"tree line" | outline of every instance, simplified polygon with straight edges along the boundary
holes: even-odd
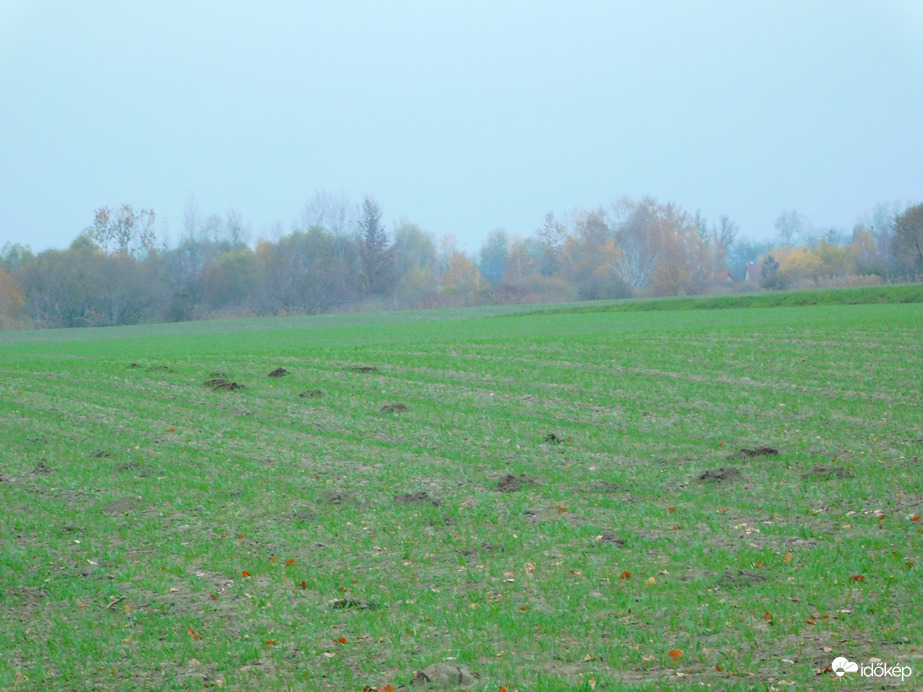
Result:
[[[466,253],[449,235],[438,239],[407,219],[387,228],[379,202],[368,196],[358,205],[324,193],[317,193],[287,234],[275,228],[275,238],[249,242],[249,232],[238,212],[202,219],[193,203],[187,205],[182,236],[174,246],[154,234],[155,212],[128,206],[101,208],[66,250],[48,250],[35,254],[26,246],[7,243],[0,251],[0,324],[1,328],[100,326],[193,320],[222,316],[314,314],[334,311],[396,309],[508,302],[546,302],[692,294],[862,284],[918,279],[923,272],[923,205],[880,204],[848,234],[834,229],[817,231],[798,212],[784,212],[776,222],[776,241],[756,242],[738,238],[738,226],[725,215],[712,224],[702,216],[653,199],[623,199],[605,207],[573,211],[562,217],[549,212],[531,237],[512,236],[500,229],[491,232],[477,253]]]

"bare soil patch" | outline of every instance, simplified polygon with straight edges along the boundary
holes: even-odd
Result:
[[[224,377],[216,377],[205,382],[203,386],[215,390],[220,390],[231,391],[245,388],[244,385],[231,381]]]
[[[420,504],[429,502],[434,506],[438,506],[442,503],[438,498],[434,498],[425,491],[421,490],[413,493],[400,494],[395,496],[394,500],[395,504],[408,505]]]
[[[288,374],[288,372],[284,367],[278,367],[268,374],[268,377],[275,378],[279,378],[284,376]]]
[[[362,366],[354,366],[347,369],[353,372],[364,373],[376,373],[380,372],[378,368],[374,366],[364,365]]]
[[[323,396],[323,392],[317,388],[312,390],[308,390],[300,393],[299,396],[301,398],[317,398]]]
[[[380,412],[383,413],[396,413],[405,412],[408,410],[407,406],[402,403],[394,403],[390,404],[387,404],[381,407]]]
[[[511,474],[507,474],[501,478],[496,487],[497,492],[508,493],[520,491],[524,486],[533,485],[536,481],[525,474],[520,474],[518,477]]]
[[[822,465],[818,465],[802,475],[802,478],[808,480],[812,479],[819,480],[830,480],[836,478],[841,479],[853,477],[853,473],[847,469],[841,466],[834,467]]]
[[[732,454],[727,457],[730,460],[748,459],[753,458],[767,456],[775,456],[779,455],[779,449],[771,446],[761,446],[754,448],[742,448],[737,452]]]
[[[718,469],[708,469],[701,473],[695,480],[705,483],[721,483],[737,481],[742,479],[742,474],[738,469],[727,467],[723,467]]]
[[[477,684],[478,678],[466,667],[452,663],[445,662],[434,664],[416,672],[415,676],[411,683],[412,687],[420,687],[432,689],[468,689]]]

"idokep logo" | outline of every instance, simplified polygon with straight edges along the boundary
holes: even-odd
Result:
[[[847,673],[853,673],[858,672],[859,668],[858,664],[850,661],[844,657],[836,657],[830,666],[837,677],[842,677]]]
[[[860,665],[843,657],[836,657],[830,667],[837,677],[844,677],[850,673],[859,673],[862,677],[878,678],[895,677],[903,681],[912,675],[913,671],[910,666],[892,665],[876,660],[871,663]]]

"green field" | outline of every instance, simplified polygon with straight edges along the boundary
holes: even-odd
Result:
[[[923,303],[738,309],[494,315],[493,309],[231,321],[89,330],[1,333],[0,348],[0,689],[144,689],[316,690],[412,689],[417,671],[441,662],[471,671],[474,690],[765,689],[861,689],[862,678],[836,679],[827,668],[835,657],[913,667],[912,678],[880,684],[919,690],[923,673],[923,520]],[[239,389],[203,386],[221,378]]]

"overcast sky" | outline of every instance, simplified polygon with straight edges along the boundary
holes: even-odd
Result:
[[[183,208],[193,196],[202,216],[237,209],[257,236],[271,236],[274,222],[288,232],[308,199],[321,189],[359,201],[368,193],[377,199],[389,224],[406,217],[437,236],[451,232],[467,250],[477,248],[491,229],[531,235],[547,213],[603,206],[621,197],[650,195],[713,219],[727,213],[752,238],[769,237],[780,212],[797,209],[817,227],[848,229],[877,203],[923,199],[923,3],[919,0],[797,0],[521,2],[502,0],[263,2],[0,0],[0,244],[18,241],[38,250],[66,247],[91,222],[95,208],[125,203],[153,209],[174,243],[183,232]]]

